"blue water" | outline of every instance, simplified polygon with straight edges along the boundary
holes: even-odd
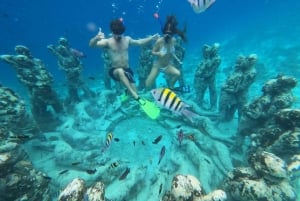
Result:
[[[204,43],[210,44],[217,42],[221,44],[220,56],[224,58],[220,68],[226,68],[234,62],[237,55],[254,53],[258,54],[259,62],[265,64],[264,72],[269,72],[264,74],[258,68],[259,78],[258,83],[262,83],[279,73],[291,75],[300,80],[300,25],[300,0],[217,0],[213,6],[201,14],[195,14],[186,0],[78,0],[74,1],[68,0],[61,1],[55,0],[20,0],[16,1],[8,0],[0,0],[0,54],[15,54],[14,49],[15,45],[24,45],[30,48],[33,56],[42,59],[48,70],[54,77],[55,85],[60,86],[65,80],[64,72],[58,69],[56,59],[45,47],[50,44],[56,44],[59,37],[67,37],[71,46],[84,52],[88,56],[83,60],[85,76],[97,76],[102,74],[103,64],[101,57],[101,51],[89,48],[88,42],[97,32],[100,26],[107,36],[109,32],[109,22],[115,18],[123,18],[126,26],[126,33],[134,38],[141,38],[147,35],[161,32],[159,23],[152,15],[158,12],[162,19],[171,14],[175,14],[182,28],[186,22],[188,42],[184,44],[186,51],[184,68],[191,68],[199,63],[201,56],[201,49]],[[0,83],[15,90],[22,97],[28,97],[27,92],[17,80],[13,69],[1,60],[0,65]],[[138,64],[139,48],[131,48],[130,53],[130,64],[134,70]],[[89,24],[95,25],[96,29],[88,29]],[[260,87],[251,96],[260,94]],[[284,67],[282,63],[282,57],[286,61]],[[193,73],[195,69],[184,69]],[[295,94],[299,95],[299,86]],[[299,52],[293,51],[294,46]],[[154,151],[159,152],[159,147]],[[222,78],[219,83],[223,82]]]
[[[62,72],[57,70],[56,61],[46,48],[47,44],[55,44],[58,38],[62,36],[66,36],[74,47],[83,51],[88,55],[88,59],[84,60],[86,74],[97,74],[101,73],[102,62],[97,51],[89,48],[87,44],[89,40],[96,32],[92,32],[87,29],[87,23],[94,23],[98,26],[103,28],[104,32],[109,33],[109,23],[112,18],[123,17],[127,28],[127,34],[133,37],[144,37],[145,35],[160,32],[160,27],[157,21],[153,16],[153,12],[158,12],[163,20],[168,14],[175,14],[181,24],[187,23],[188,29],[187,36],[189,41],[186,46],[188,52],[199,51],[199,49],[204,43],[221,42],[240,34],[247,36],[233,48],[243,48],[250,45],[247,41],[254,35],[256,36],[270,29],[280,30],[280,34],[284,35],[286,40],[289,40],[290,35],[295,35],[296,25],[300,18],[298,11],[300,7],[300,2],[293,0],[282,1],[278,0],[249,0],[241,1],[237,0],[225,1],[220,0],[204,13],[199,14],[195,14],[188,3],[184,0],[126,0],[122,1],[110,0],[100,1],[92,0],[86,1],[82,0],[72,1],[56,1],[20,0],[16,1],[2,0],[0,3],[0,21],[1,27],[0,50],[0,54],[14,53],[13,49],[15,45],[22,44],[28,46],[35,57],[40,58],[45,62],[50,72],[58,79],[64,78]],[[0,63],[1,71],[0,80],[5,84],[14,85],[16,80],[13,72],[7,65],[2,62]],[[132,49],[132,65],[135,64],[137,55],[133,53],[136,49]]]

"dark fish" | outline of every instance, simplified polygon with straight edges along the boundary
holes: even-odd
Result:
[[[70,48],[71,53],[76,57],[81,58],[86,58],[86,55],[82,52],[76,49],[72,48]]]
[[[144,141],[141,141],[142,145],[146,146],[144,145],[146,145]]]
[[[161,149],[160,154],[159,160],[158,163],[159,165],[161,161],[165,154],[165,149],[166,149],[164,145]]]
[[[205,161],[209,164],[210,164],[210,161],[208,159],[204,158]]]
[[[119,142],[121,140],[118,138],[114,138],[114,141]]]
[[[92,76],[89,76],[88,79],[92,80],[96,80],[96,78]]]
[[[46,175],[42,177],[45,178],[47,180],[51,180],[52,178],[48,176],[47,177]]]
[[[88,174],[95,174],[97,170],[95,169],[89,169],[85,170]]]
[[[156,144],[162,139],[162,135],[160,135],[151,143]]]
[[[177,125],[178,126],[174,127],[178,129],[181,128],[181,125]]]
[[[162,184],[160,184],[159,191],[159,196],[161,194],[162,190]]]
[[[133,143],[134,147],[136,143],[134,140]]]
[[[82,162],[74,162],[70,164],[73,166],[75,166],[80,164]]]
[[[59,175],[61,175],[66,173],[70,170],[65,169],[67,170],[64,170],[60,172],[59,171]]]
[[[130,172],[130,168],[127,167],[126,169],[119,178],[119,180],[124,180]]]
[[[179,142],[180,147],[183,140],[184,136],[183,131],[181,128],[177,133],[177,139]]]
[[[15,135],[13,136],[9,136],[10,139],[21,139],[19,140],[24,139],[28,139],[32,136],[28,135]]]

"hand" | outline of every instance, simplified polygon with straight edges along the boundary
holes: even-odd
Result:
[[[156,40],[161,36],[157,33],[153,35],[152,36],[152,40]]]
[[[98,33],[96,37],[99,39],[104,39],[105,37],[105,35],[102,31],[101,27],[100,26]]]

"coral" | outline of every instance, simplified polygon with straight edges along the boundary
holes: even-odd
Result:
[[[200,181],[198,179],[191,175],[176,175],[173,179],[172,183],[171,190],[165,193],[162,200],[165,201],[223,201],[227,199],[227,197],[226,193],[222,190],[216,190],[206,195],[204,195],[203,189],[202,189]]]
[[[75,178],[72,182],[68,184],[66,188],[61,192],[58,198],[58,201],[79,201],[83,200],[84,194],[86,189],[84,180],[77,178]]]
[[[274,201],[296,201],[296,195],[295,191],[292,186],[288,182],[288,171],[286,163],[281,159],[275,155],[268,152],[263,151],[261,152],[256,152],[249,156],[249,163],[252,167],[242,168],[237,168],[228,175],[224,182],[224,187],[229,197],[235,200],[244,201],[255,201],[259,200]]]

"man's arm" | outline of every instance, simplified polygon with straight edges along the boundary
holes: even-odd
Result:
[[[109,40],[105,39],[104,33],[100,32],[102,33],[99,33],[94,37],[90,40],[89,45],[91,47],[100,47],[102,48],[107,46],[108,45],[108,41]]]
[[[159,38],[159,34],[155,34],[146,38],[140,39],[134,39],[130,38],[129,41],[130,45],[138,45],[140,46],[145,45],[149,43],[154,40],[158,39]]]

